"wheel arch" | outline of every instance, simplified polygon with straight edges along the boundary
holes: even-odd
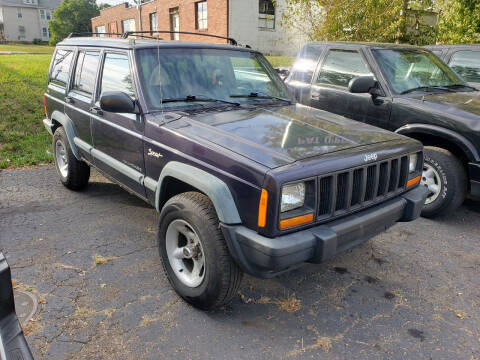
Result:
[[[395,132],[415,139],[421,141],[426,146],[435,146],[443,148],[455,155],[466,165],[470,161],[480,161],[480,156],[474,145],[467,139],[461,135],[451,130],[432,125],[420,124],[408,124],[396,130]]]
[[[77,147],[74,141],[75,136],[75,132],[74,127],[72,120],[63,113],[57,110],[54,110],[51,116],[52,126],[52,132],[53,134],[58,127],[62,126],[65,130],[70,147],[75,157],[79,160],[81,160]]]
[[[191,190],[198,191],[209,197],[213,204],[219,219],[222,223],[231,224],[239,224],[241,221],[235,202],[228,186],[219,178],[199,168],[183,163],[175,161],[171,161],[165,165],[161,172],[155,191],[155,208],[160,212],[164,204],[172,196],[167,196],[172,193],[169,187],[173,183],[181,189],[173,192],[178,193]]]

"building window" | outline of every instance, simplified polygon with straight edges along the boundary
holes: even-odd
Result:
[[[19,33],[18,40],[24,40],[25,38],[25,31],[26,31],[24,26],[20,25],[19,28]]]
[[[46,18],[45,10],[44,9],[40,9],[40,16],[41,20],[45,20]]]
[[[158,16],[156,12],[154,13],[150,13],[149,18],[150,16],[150,30],[155,31],[159,30],[158,29]]]
[[[208,28],[207,13],[207,1],[203,1],[195,3],[196,9],[196,29],[199,30],[205,30]]]
[[[267,29],[271,30],[275,29],[275,7],[272,0],[259,0],[259,28],[262,29]]]
[[[44,38],[48,38],[48,29],[46,27],[42,27],[42,35]]]
[[[169,12],[170,14],[170,31],[174,31],[176,32],[180,31],[180,19],[179,14],[178,7],[176,8],[171,8]],[[172,33],[170,37],[172,41],[173,40],[177,40],[176,41],[180,40],[180,34],[178,33]]]
[[[130,31],[135,31],[135,20],[133,19],[127,19],[122,21],[123,32]]]
[[[51,10],[47,10],[46,12],[46,16],[47,20],[51,20],[53,18],[52,16],[52,12]]]
[[[105,26],[103,25],[101,26],[97,26],[95,30],[95,31],[97,34],[101,34],[105,33]],[[99,35],[99,37],[104,37],[104,35]]]
[[[21,19],[23,17],[22,13],[22,9],[21,8],[17,8],[17,18]]]

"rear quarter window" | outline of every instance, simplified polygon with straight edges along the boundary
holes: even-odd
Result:
[[[61,86],[66,86],[69,78],[70,65],[71,65],[73,57],[73,51],[65,49],[57,49],[53,62],[52,69],[50,76],[50,82],[54,83]]]

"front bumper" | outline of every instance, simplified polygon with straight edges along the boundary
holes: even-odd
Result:
[[[471,195],[476,196],[480,196],[480,163],[475,163],[471,162],[470,164],[469,162],[469,174],[471,189],[470,191]]]
[[[375,206],[362,211],[334,221],[290,234],[274,238],[267,238],[241,225],[230,225],[220,224],[231,254],[235,260],[244,271],[256,277],[269,278],[305,262],[320,263],[333,257],[337,254],[363,242],[386,230],[397,222],[404,222],[411,221],[419,217],[428,192],[425,187],[421,186],[411,190],[397,197]]]
[[[43,123],[46,129],[49,133],[51,135],[53,135],[53,130],[52,132],[53,126],[53,125],[50,119],[49,118],[45,118],[44,120],[43,118]]]

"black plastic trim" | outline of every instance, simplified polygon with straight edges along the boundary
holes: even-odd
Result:
[[[227,242],[231,255],[243,270],[253,276],[264,278],[270,278],[299,265],[305,262],[320,263],[333,257],[337,254],[359,244],[384,231],[397,222],[411,221],[419,217],[428,192],[422,185],[397,197],[357,213],[315,227],[274,238],[269,238],[261,235],[256,232],[241,225],[231,225],[221,224],[221,228]]]

